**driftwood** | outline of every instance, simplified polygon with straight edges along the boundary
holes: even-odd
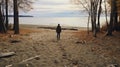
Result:
[[[9,57],[15,55],[15,52],[10,52],[6,53],[0,53],[0,58]]]
[[[86,44],[86,41],[84,40],[80,40],[82,41],[77,41],[76,44]]]
[[[57,28],[55,27],[36,27],[39,28],[48,29],[55,30]],[[76,28],[62,28],[62,30],[71,30],[78,31],[78,29]]]
[[[118,64],[110,64],[106,67],[118,67]]]
[[[41,55],[37,55],[33,57],[31,57],[20,62],[21,63],[23,63],[29,61],[33,59],[39,58],[40,56]]]
[[[20,62],[18,64],[26,62],[31,60],[36,59],[40,57],[40,55],[35,55],[37,56],[31,57]],[[4,67],[12,67],[14,65],[12,64],[8,65]]]
[[[11,40],[10,43],[18,43],[22,41],[16,40]]]

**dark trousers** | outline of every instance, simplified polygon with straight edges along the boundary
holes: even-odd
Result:
[[[57,33],[57,40],[60,40],[60,33]]]

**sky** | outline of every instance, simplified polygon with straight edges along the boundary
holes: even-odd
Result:
[[[72,4],[70,0],[37,0],[35,1],[37,2],[33,3],[32,7],[33,5],[33,9],[26,14],[29,14],[34,16],[45,17],[75,17],[81,15],[79,14],[80,12],[80,8],[78,8],[78,6],[74,4]]]

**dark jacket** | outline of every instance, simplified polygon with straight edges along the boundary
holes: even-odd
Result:
[[[57,26],[56,31],[57,33],[61,33],[61,26]]]

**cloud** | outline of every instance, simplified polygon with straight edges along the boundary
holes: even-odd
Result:
[[[66,4],[70,4],[70,0],[37,0],[36,3],[37,4],[50,5],[61,5]]]
[[[66,10],[62,11],[63,10],[59,11],[33,11],[29,14],[31,14],[37,17],[74,17],[87,16],[87,14],[85,12],[76,10]]]
[[[34,3],[33,7],[35,8],[31,11],[29,13],[36,16],[58,16],[56,15],[61,16],[67,15],[68,17],[70,13],[70,15],[73,15],[74,13],[73,14],[74,10],[76,12],[75,14],[76,16],[77,14],[76,13],[78,13],[79,13],[80,9],[76,6],[78,5],[74,5],[70,3],[70,0],[37,0],[36,3]]]
[[[41,10],[39,11],[44,10],[80,10],[77,6],[73,5],[55,5],[57,6],[49,5],[40,5],[38,6],[34,6],[36,7],[33,9],[37,10]]]
[[[66,9],[70,9],[74,6],[70,3],[70,0],[37,0],[36,3],[35,2],[33,6],[35,10],[36,8],[37,10],[40,9],[38,10],[44,9],[42,10],[47,9],[45,10],[50,9],[57,9],[55,10],[61,9],[59,10],[64,9],[62,10]]]

